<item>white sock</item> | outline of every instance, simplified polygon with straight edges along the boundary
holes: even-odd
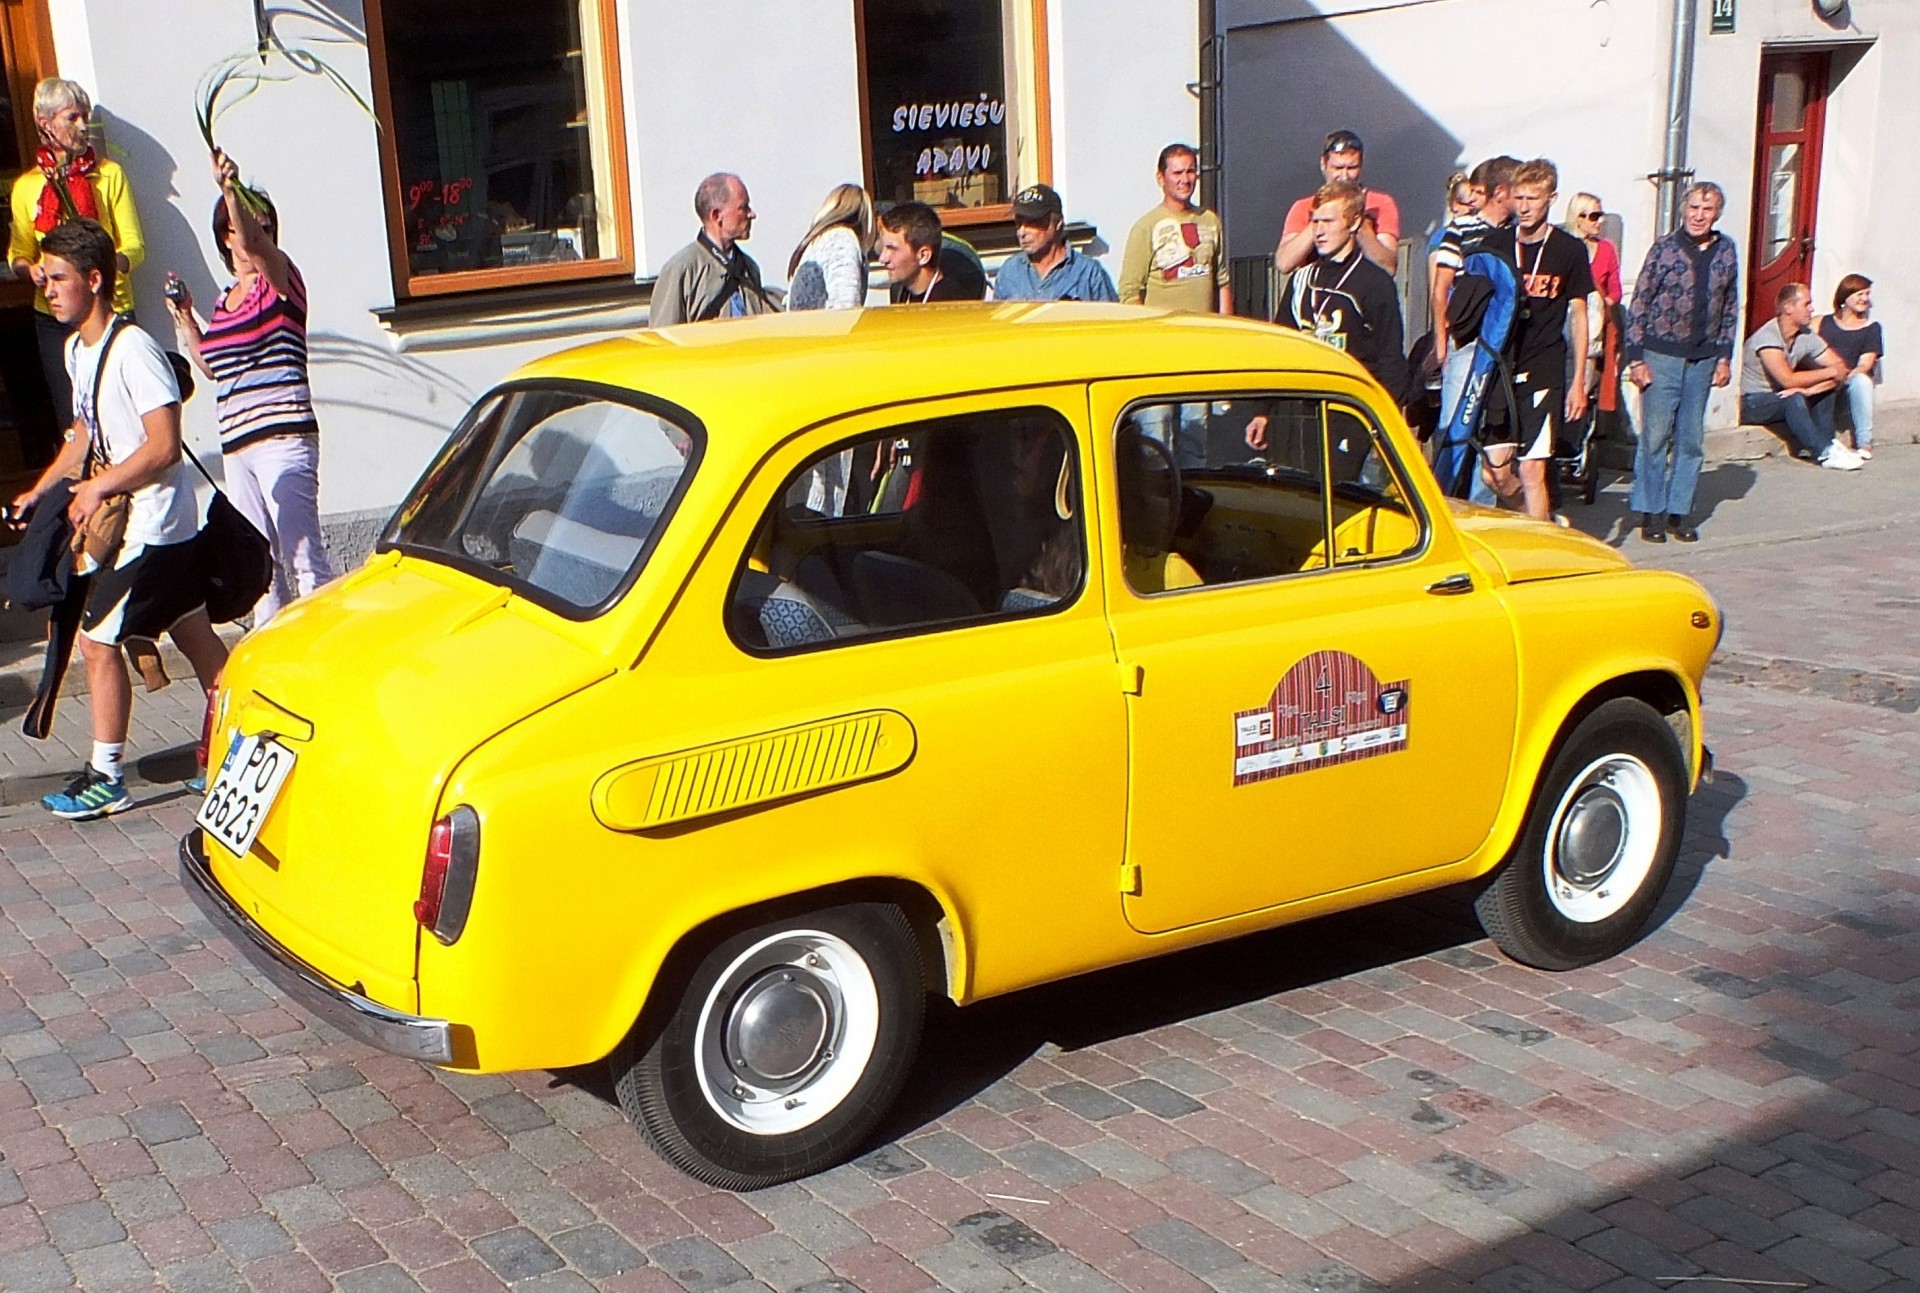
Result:
[[[123,755],[125,742],[106,742],[94,741],[92,747],[91,766],[104,777],[113,782],[123,781]]]

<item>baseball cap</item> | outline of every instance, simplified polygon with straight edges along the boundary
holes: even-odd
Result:
[[[1063,205],[1059,194],[1049,186],[1042,184],[1035,184],[1020,191],[1013,200],[1013,212],[1017,220],[1042,222],[1054,217],[1063,217]]]
[[[1340,152],[1364,153],[1364,145],[1360,137],[1352,131],[1343,129],[1331,132],[1326,138],[1322,153],[1324,155]]]

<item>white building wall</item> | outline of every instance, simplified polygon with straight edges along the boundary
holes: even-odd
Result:
[[[218,138],[281,208],[283,242],[310,283],[312,380],[323,435],[322,513],[378,515],[395,503],[476,395],[531,358],[643,321],[635,311],[389,331],[373,315],[394,305],[376,131],[354,105],[318,77],[265,86],[219,121]],[[620,0],[618,14],[637,272],[647,278],[697,231],[691,194],[712,170],[735,170],[747,180],[759,218],[749,247],[772,283],[784,283],[787,258],[829,188],[863,174],[854,0],[711,0],[699,6]],[[164,339],[169,331],[159,288],[169,268],[186,278],[203,313],[225,280],[207,225],[215,194],[194,116],[195,86],[208,66],[253,44],[252,9],[233,0],[168,0],[163,16],[151,0],[49,0],[61,68],[93,91],[113,146],[132,175],[150,250],[134,281],[142,321]],[[1152,161],[1162,143],[1195,136],[1196,10],[1192,0],[1050,0],[1054,174],[1067,199],[1069,218],[1097,223],[1104,242],[1116,242],[1154,199]],[[279,19],[284,40],[312,44],[371,99],[365,41],[321,44],[330,34],[291,7]],[[211,397],[200,397],[186,411],[189,442],[211,463],[217,456]],[[365,24],[360,0],[315,0],[320,9],[358,30]]]
[[[1154,178],[1160,148],[1177,141],[1198,146],[1198,99],[1186,87],[1199,79],[1198,12],[1193,0],[1051,0],[1049,26],[1054,65],[1051,88],[1054,123],[1054,179],[1070,218],[1096,224],[1107,269],[1117,276],[1127,233],[1134,222],[1162,198]]]
[[[1424,233],[1440,215],[1438,176],[1496,154],[1552,157],[1560,166],[1562,199],[1581,189],[1597,193],[1622,219],[1622,254],[1629,285],[1657,229],[1656,191],[1648,176],[1662,165],[1674,0],[1459,0],[1411,5],[1399,0],[1219,0],[1228,35],[1230,96],[1249,92],[1233,75],[1255,80],[1253,118],[1272,122],[1269,148],[1242,129],[1227,152],[1230,235],[1237,256],[1270,249],[1287,202],[1315,181],[1314,155],[1328,129],[1353,126],[1368,140],[1367,178],[1396,195],[1409,233]],[[1721,227],[1749,254],[1759,65],[1765,46],[1801,42],[1834,47],[1813,288],[1823,310],[1841,274],[1858,270],[1877,281],[1876,307],[1895,355],[1882,394],[1885,399],[1920,398],[1920,366],[1899,364],[1900,346],[1920,337],[1920,292],[1901,270],[1902,240],[1888,235],[1888,213],[1910,210],[1920,193],[1920,169],[1900,163],[1920,133],[1920,80],[1893,70],[1920,67],[1920,5],[1908,0],[1853,0],[1840,24],[1822,20],[1809,0],[1740,0],[1735,34],[1710,35],[1706,0],[1688,0],[1700,8],[1688,162],[1700,178],[1720,182],[1729,197]],[[1717,393],[1709,415],[1717,425],[1736,420],[1734,392]],[[1331,52],[1347,58],[1333,84],[1322,78]]]

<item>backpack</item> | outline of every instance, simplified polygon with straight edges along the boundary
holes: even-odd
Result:
[[[1516,268],[1504,258],[1481,250],[1467,255],[1454,281],[1448,304],[1449,330],[1457,344],[1479,343],[1463,390],[1450,418],[1435,433],[1439,445],[1433,466],[1442,490],[1451,495],[1463,497],[1472,480],[1473,446],[1491,405],[1503,414],[1512,407],[1511,380],[1507,351],[1512,342],[1521,294]],[[1454,334],[1457,301],[1459,321],[1472,335]]]

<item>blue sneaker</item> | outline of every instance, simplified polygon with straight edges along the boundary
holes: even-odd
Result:
[[[133,806],[133,800],[123,781],[109,780],[88,764],[63,791],[43,796],[42,802],[55,816],[65,820],[80,821],[92,820],[113,814]]]
[[[185,788],[191,793],[197,795],[204,795],[208,785],[208,774],[206,770],[202,769],[185,782]]]

